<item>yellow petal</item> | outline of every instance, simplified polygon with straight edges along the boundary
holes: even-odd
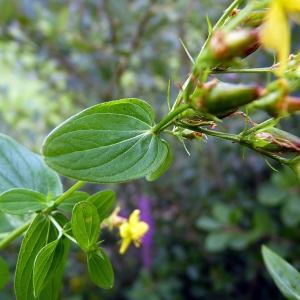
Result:
[[[122,224],[121,225],[119,229],[120,235],[123,239],[124,238],[128,236],[130,236],[130,228],[128,223],[126,222]]]
[[[278,71],[277,70],[278,75],[282,75],[286,67],[287,61],[289,55],[290,47],[290,29],[288,19],[280,0],[277,0],[272,2],[270,10],[267,14],[264,24],[263,30],[261,35],[261,39],[264,46],[278,53],[278,60],[280,64]]]
[[[131,226],[133,226],[137,223],[139,222],[139,218],[140,210],[136,210],[138,209],[134,210],[131,214],[129,218],[129,222]]]
[[[119,252],[120,254],[124,254],[128,247],[129,247],[131,240],[131,239],[132,238],[128,237],[123,239],[122,240],[121,246]]]
[[[282,6],[284,6],[285,10],[289,11],[290,12],[299,12],[300,10],[300,0],[280,0]]]

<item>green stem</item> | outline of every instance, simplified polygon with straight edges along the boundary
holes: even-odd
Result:
[[[238,7],[238,5],[243,1],[241,0],[235,0],[224,12],[223,14],[217,22],[210,33],[201,50],[196,59],[197,62],[200,58],[203,52],[209,43],[211,39],[212,35],[213,32],[218,29],[222,27],[226,20],[229,16],[231,12],[232,12],[234,8]]]
[[[57,199],[54,203],[54,205],[42,211],[42,213],[48,214],[54,210],[55,210],[58,205],[60,204],[70,196],[77,190],[85,184],[85,182],[83,181],[79,181],[63,194],[59,197]],[[22,234],[28,229],[32,221],[28,221],[21,226],[12,231],[11,233],[0,241],[0,250],[4,248],[5,247]]]
[[[209,34],[207,39],[201,49],[196,59],[196,61],[198,61],[209,43],[213,32],[217,29],[221,27],[229,16],[233,9],[237,7],[241,2],[243,0],[235,0],[225,11],[215,25],[212,30]],[[187,79],[183,85],[182,88],[177,97],[172,108],[172,111],[176,109],[179,105],[181,101],[185,91],[187,87],[189,87],[191,83],[191,78],[194,76],[190,75]]]
[[[207,129],[200,127],[194,127],[189,125],[183,124],[177,124],[177,126],[195,131],[195,132],[199,132],[210,136],[215,136],[222,139],[229,140],[233,142],[238,143],[251,149],[263,155],[271,158],[281,163],[282,164],[287,164],[289,160],[285,158],[279,156],[270,152],[264,151],[258,148],[253,147],[253,145],[246,140],[243,135],[230,134],[226,133],[219,132]],[[273,119],[270,119],[269,122]]]
[[[56,200],[52,206],[44,210],[44,211],[42,212],[46,214],[51,212],[56,209],[57,205],[58,206],[70,196],[76,191],[83,186],[86,182],[84,181],[78,181],[77,183],[72,186],[72,187],[59,197]]]
[[[224,70],[212,70],[208,73],[213,74],[219,74],[236,73],[261,73],[272,72],[274,71],[270,68],[268,67],[266,68],[261,68],[243,69],[229,69],[231,68]]]
[[[4,248],[26,231],[29,227],[32,221],[30,220],[14,230],[7,236],[0,241],[0,250]]]
[[[190,108],[190,105],[188,104],[184,104],[176,108],[168,114],[165,118],[152,128],[152,132],[155,134],[159,134],[163,129],[171,125],[171,124],[176,117],[189,108]]]

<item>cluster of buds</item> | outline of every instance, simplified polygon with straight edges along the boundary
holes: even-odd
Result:
[[[242,18],[240,22],[236,22],[244,11],[234,9],[229,18],[222,27],[212,32],[208,43],[203,52],[196,61],[192,78],[196,85],[195,89],[192,92],[188,91],[189,97],[187,98],[190,102],[192,107],[195,111],[210,115],[219,118],[223,118],[231,114],[244,105],[254,102],[255,107],[266,111],[273,117],[280,117],[300,110],[300,98],[288,95],[294,88],[295,84],[289,84],[289,78],[281,78],[266,87],[258,86],[238,85],[222,83],[215,80],[205,83],[201,82],[203,73],[209,70],[209,72],[223,71],[228,68],[234,66],[237,60],[241,60],[257,50],[262,43],[262,32],[264,32],[266,11],[255,11]],[[293,56],[291,56],[291,62],[297,60],[296,68],[299,69],[299,61]],[[275,65],[269,69],[277,69],[279,65]]]

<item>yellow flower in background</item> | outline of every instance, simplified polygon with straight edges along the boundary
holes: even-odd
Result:
[[[291,37],[290,36],[290,27],[288,17],[288,15],[295,13],[300,12],[300,0],[271,0],[270,10],[268,12],[265,19],[261,36],[262,43],[265,47],[277,52],[278,56],[279,66],[277,70],[277,75],[282,76],[286,68],[287,62],[290,52]]]
[[[120,250],[120,254],[124,254],[131,242],[133,242],[136,247],[139,247],[141,243],[142,238],[148,230],[149,228],[148,224],[144,222],[140,221],[140,211],[138,210],[134,210],[130,216],[128,221],[124,222],[120,227],[120,236],[122,237],[122,241]]]

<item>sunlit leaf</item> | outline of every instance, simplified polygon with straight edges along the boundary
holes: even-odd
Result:
[[[100,104],[87,109],[72,117],[56,128],[46,139],[43,146],[43,153],[45,161],[51,168],[64,175],[80,180],[103,183],[123,182],[133,180],[144,176],[152,172],[162,165],[168,153],[168,148],[163,140],[159,136],[152,133],[151,129],[154,124],[154,111],[147,103],[138,99],[124,99]]]

